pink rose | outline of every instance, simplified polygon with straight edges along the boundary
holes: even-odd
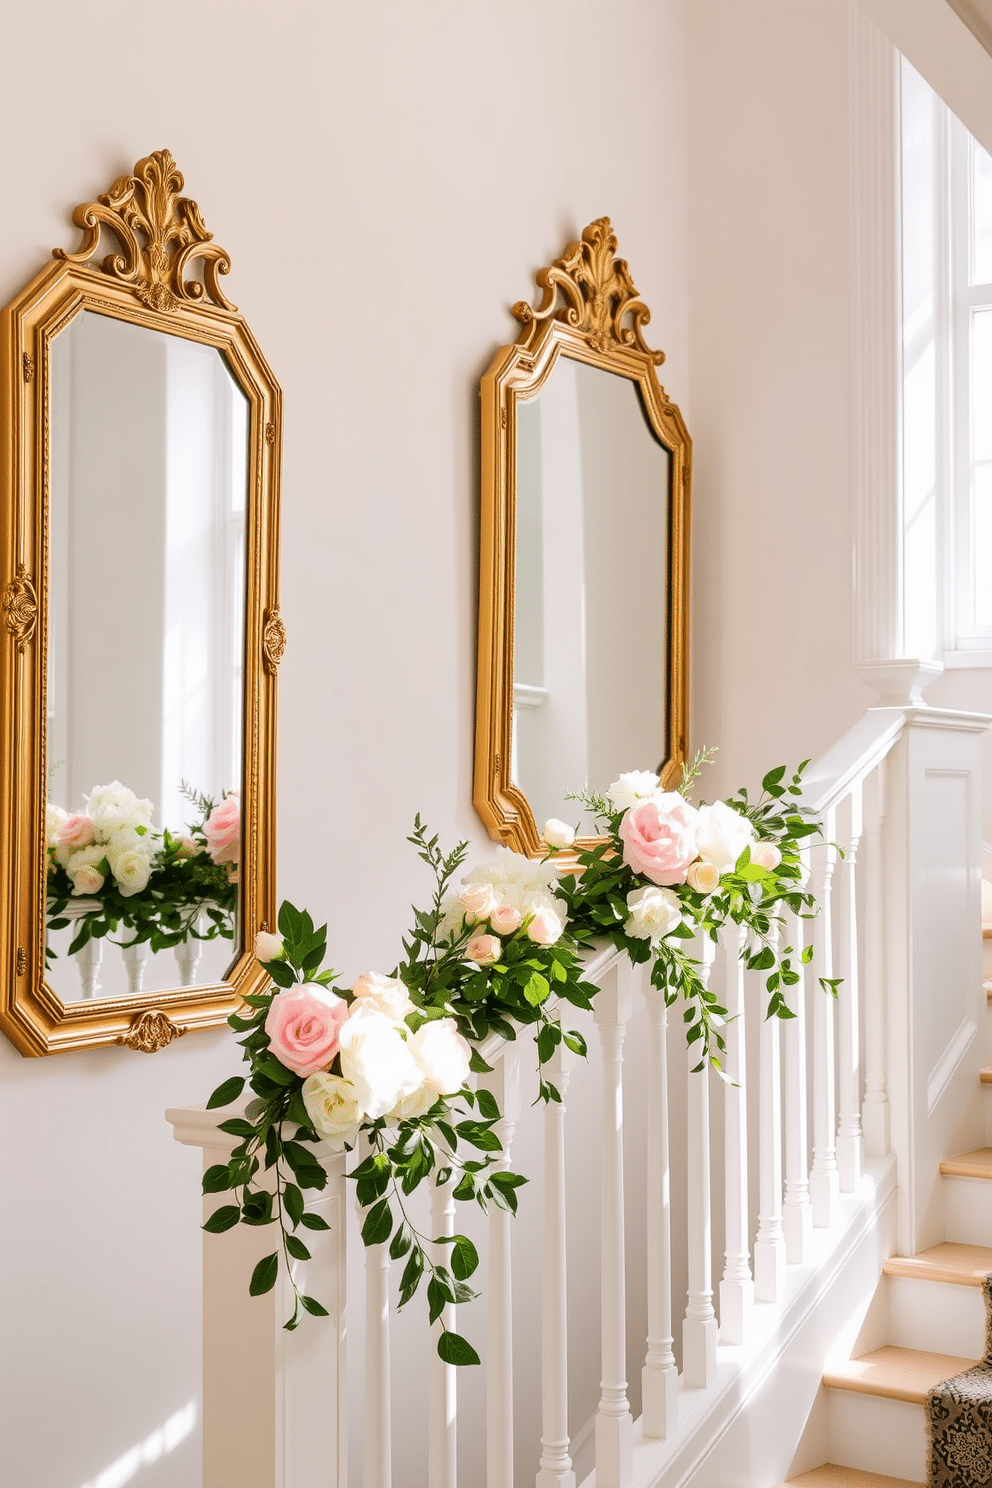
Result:
[[[527,935],[533,943],[543,946],[549,946],[557,942],[564,929],[564,921],[552,908],[540,907],[534,913],[527,926]]]
[[[695,833],[696,810],[677,792],[669,792],[638,803],[628,810],[620,823],[619,834],[624,844],[623,861],[636,873],[642,874],[657,885],[668,886],[685,882],[689,866],[697,856]]]
[[[496,935],[482,934],[474,937],[468,942],[465,951],[465,958],[482,967],[490,966],[500,959],[502,952],[502,943]]]
[[[485,920],[498,903],[498,899],[492,885],[488,883],[472,883],[462,888],[458,895],[458,899],[463,908],[465,920],[470,924]]]
[[[56,836],[57,844],[75,849],[92,845],[95,839],[94,820],[84,813],[77,813],[67,818],[59,827]]]
[[[349,1005],[344,999],[316,984],[302,984],[285,989],[274,997],[265,1021],[265,1030],[269,1037],[271,1051],[282,1064],[303,1078],[329,1068],[338,1050],[340,1029],[348,1017]]]
[[[489,921],[491,929],[499,935],[506,935],[513,934],[520,926],[522,922],[522,914],[515,906],[504,904],[497,907],[490,916]]]
[[[237,864],[239,860],[241,832],[239,796],[235,793],[228,796],[213,809],[203,828],[211,858],[217,864]]]
[[[782,858],[781,852],[772,842],[760,841],[750,847],[750,857],[752,864],[768,871],[774,871],[781,864]]]

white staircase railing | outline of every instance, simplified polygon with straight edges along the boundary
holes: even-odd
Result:
[[[485,1389],[439,1360],[426,1331],[391,1316],[395,1277],[382,1247],[364,1253],[345,1232],[344,1159],[325,1151],[332,1227],[303,1269],[308,1292],[333,1300],[332,1317],[284,1334],[280,1290],[252,1301],[246,1293],[251,1267],[270,1245],[264,1229],[204,1236],[205,1488],[346,1488],[432,1488],[572,1487],[594,1468],[596,1488],[692,1482],[707,1488],[708,1432],[729,1450],[743,1394],[771,1388],[767,1370],[746,1371],[758,1348],[782,1351],[787,1332],[803,1325],[796,1298],[841,1243],[837,1238],[871,1188],[861,1181],[866,1162],[887,1157],[890,1130],[898,1164],[900,1248],[916,1249],[932,1230],[931,1194],[949,1126],[959,1135],[973,1115],[951,1074],[983,1059],[968,1030],[981,989],[977,803],[978,739],[987,719],[924,709],[874,709],[807,773],[806,801],[824,815],[827,838],[810,849],[812,884],[823,911],[811,925],[815,961],[791,1001],[796,1018],[764,1020],[764,978],[741,967],[739,931],[696,949],[731,1014],[727,1040],[728,1083],[688,1071],[678,1014],[612,947],[590,957],[586,975],[602,988],[595,1004],[600,1051],[587,1069],[561,1044],[551,1075],[563,1099],[539,1109],[527,1105],[532,1061],[527,1038],[486,1050],[495,1072],[484,1078],[500,1102],[505,1161],[531,1177],[531,1220],[493,1212],[478,1233],[485,1301],[468,1312],[474,1341],[484,1355]],[[593,1207],[600,1228],[599,1297],[572,1265],[588,1253],[586,1220],[575,1230],[576,1195],[594,1185],[586,1153],[596,1104],[601,1171]],[[766,1456],[769,1483],[783,1478],[804,1421],[787,1422],[772,1401],[768,1441],[759,1444],[752,1412],[748,1450]],[[214,1113],[185,1109],[168,1112],[179,1141],[204,1147],[207,1166],[225,1145]],[[598,1396],[574,1328],[596,1307],[599,1317]],[[453,1234],[455,1200],[441,1187],[432,1191],[431,1234]],[[948,1024],[931,1007],[941,976],[960,986]],[[538,1269],[541,1307],[514,1307],[514,1297]],[[781,932],[799,953],[811,924],[788,915]],[[303,1425],[302,1400],[323,1402],[320,1430]],[[842,978],[836,1002],[818,987],[818,976]],[[345,1339],[365,1360],[356,1388]],[[961,930],[959,946],[946,944],[948,918]],[[364,1276],[365,1306],[346,1307]],[[938,1131],[921,1143],[921,1113]],[[722,1400],[719,1434],[707,1417]],[[426,1375],[420,1407],[409,1392]]]

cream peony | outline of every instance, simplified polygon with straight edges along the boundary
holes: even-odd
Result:
[[[357,1001],[340,1031],[339,1040],[342,1076],[354,1086],[357,1100],[364,1116],[374,1119],[391,1114],[400,1103],[408,1100],[424,1083],[423,1072],[394,1021],[375,1008]]]
[[[542,832],[542,838],[549,847],[560,849],[570,847],[574,842],[576,834],[575,829],[566,823],[558,819],[552,818],[545,822]]]
[[[55,847],[59,828],[68,818],[68,814],[62,807],[49,803],[46,809],[46,845],[49,849]]]
[[[132,790],[116,780],[105,786],[97,786],[86,800],[89,815],[93,820],[97,836],[105,841],[121,828],[133,828],[151,826],[154,808],[150,800],[138,798]]]
[[[653,946],[673,930],[683,918],[678,897],[670,888],[656,887],[645,887],[627,894],[628,918],[624,925],[624,932],[633,938],[650,940]]]
[[[471,1048],[466,1039],[459,1033],[454,1018],[446,1018],[426,1021],[408,1041],[413,1054],[423,1072],[425,1084],[436,1097],[455,1094],[468,1081]]]
[[[342,1151],[346,1145],[354,1145],[362,1118],[362,1112],[353,1086],[346,1079],[324,1072],[309,1075],[301,1089],[305,1107],[318,1134],[336,1151]]]
[[[732,871],[745,847],[752,847],[754,842],[754,832],[749,820],[722,801],[717,801],[711,805],[699,807],[697,814],[695,834],[698,854],[701,859],[713,865],[720,873]]]
[[[651,798],[659,789],[659,777],[651,771],[634,771],[622,774],[606,791],[605,795],[616,811],[627,811],[640,801]]]
[[[399,1025],[416,1008],[407,989],[401,981],[381,975],[375,972],[369,972],[358,978],[351,989],[357,1004],[374,1009]]]

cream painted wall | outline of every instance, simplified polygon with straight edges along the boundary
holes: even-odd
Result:
[[[234,269],[225,287],[246,314],[286,392],[282,597],[290,643],[280,676],[279,890],[329,917],[335,961],[345,975],[392,964],[410,904],[429,888],[404,837],[418,809],[450,840],[461,833],[486,846],[471,804],[477,480],[476,381],[495,347],[515,331],[507,306],[530,291],[534,276],[590,218],[609,212],[652,316],[651,337],[666,349],[665,385],[688,413],[685,0],[540,0],[368,0],[360,5],[334,0],[207,0],[179,27],[142,8],[98,23],[63,0],[41,9],[6,6],[0,25],[7,75],[0,101],[0,194],[7,207],[0,256],[0,298],[14,294],[57,246],[77,241],[68,214],[150,150],[168,144]],[[152,1058],[115,1050],[29,1061],[0,1045],[0,1116],[4,1174],[0,1210],[3,1477],[38,1488],[189,1488],[198,1481],[197,1431],[173,1445],[199,1396],[199,1155],[173,1143],[163,1108],[202,1099],[234,1064],[228,1033],[219,1031],[183,1040]],[[711,458],[697,503],[702,556],[718,522],[706,503],[722,499]],[[720,635],[709,621],[699,662],[720,654]],[[705,599],[724,579],[710,581],[697,558],[698,591]],[[702,712],[708,738],[725,717],[711,706]],[[728,743],[739,744],[738,712],[730,710]]]

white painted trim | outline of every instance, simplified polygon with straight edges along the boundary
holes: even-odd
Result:
[[[927,1113],[931,1114],[954,1075],[978,1031],[976,1024],[969,1019],[964,1019],[931,1073],[927,1083]]]

